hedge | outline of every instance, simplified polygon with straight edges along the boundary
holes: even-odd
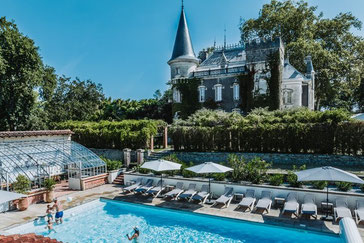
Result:
[[[304,122],[291,121],[293,119],[285,115],[283,119],[278,119],[278,115],[274,118],[269,119],[263,115],[251,114],[250,117],[238,119],[237,115],[231,116],[236,122],[231,126],[228,121],[221,122],[223,116],[213,115],[217,120],[213,126],[210,116],[206,115],[206,111],[202,111],[200,115],[196,115],[188,121],[176,122],[169,130],[169,134],[172,139],[175,150],[198,151],[214,151],[257,152],[302,153],[335,154],[362,155],[364,150],[364,122],[354,121],[350,120],[344,121],[345,117],[340,118],[340,113],[333,115],[332,112],[317,114],[316,116],[311,114],[316,112],[310,112],[303,120],[307,119],[310,121]],[[203,121],[197,125],[198,121]]]
[[[131,148],[129,149],[147,148],[149,145],[151,136],[157,135],[158,128],[166,126],[165,122],[158,120],[124,120],[122,121],[103,121],[99,122],[77,121],[70,121],[54,124],[54,129],[70,129],[75,133],[72,137],[73,140],[89,148],[98,148],[107,149],[109,148],[118,149]]]

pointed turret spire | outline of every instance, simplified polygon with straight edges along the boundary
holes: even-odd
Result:
[[[169,62],[170,62],[178,58],[190,59],[194,61],[198,61],[194,53],[190,36],[186,19],[184,9],[183,1],[182,0],[182,5],[181,14],[178,26],[175,42],[172,56]]]
[[[224,28],[224,51],[226,48],[226,25]]]

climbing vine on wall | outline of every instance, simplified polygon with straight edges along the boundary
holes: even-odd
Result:
[[[172,83],[172,88],[175,88],[179,90],[181,94],[182,98],[182,102],[180,103],[174,103],[173,106],[172,110],[173,114],[174,114],[179,111],[179,117],[184,119],[195,112],[197,110],[201,108],[201,104],[199,103],[198,96],[198,87],[201,83],[201,79],[197,78],[192,78],[188,79],[181,79],[177,80],[173,85]]]
[[[248,74],[239,75],[238,77],[240,89],[241,105],[240,104],[241,108],[244,112],[250,112],[254,105],[253,89],[254,91],[254,78],[255,70],[254,68],[248,72]]]
[[[269,109],[272,110],[280,109],[281,103],[281,84],[283,68],[280,64],[280,58],[279,51],[277,51],[269,55],[268,60],[268,68],[270,72],[270,78],[267,79],[268,93]]]

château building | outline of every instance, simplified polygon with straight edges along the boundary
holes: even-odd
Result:
[[[198,83],[198,101],[203,104],[205,101],[211,100],[217,104],[218,108],[229,112],[234,111],[241,112],[245,112],[242,108],[241,81],[238,79],[243,75],[247,75],[253,71],[253,81],[254,79],[253,95],[264,95],[269,92],[267,82],[270,77],[271,73],[267,68],[268,60],[273,53],[277,53],[278,57],[278,67],[280,71],[279,80],[279,92],[278,96],[280,101],[279,109],[285,109],[297,107],[307,107],[314,110],[314,89],[315,73],[310,56],[305,57],[306,71],[304,74],[300,72],[290,64],[288,58],[284,59],[285,53],[285,48],[281,38],[270,39],[266,40],[259,40],[231,45],[227,45],[225,41],[223,46],[219,47],[215,46],[202,51],[198,59],[195,55],[186,19],[184,8],[182,7],[172,56],[168,63],[170,67],[172,84],[179,80],[195,78]],[[184,97],[177,88],[173,88],[173,104],[184,103]]]

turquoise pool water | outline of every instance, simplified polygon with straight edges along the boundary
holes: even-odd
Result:
[[[101,199],[89,203],[69,210],[65,211],[65,222],[61,225],[55,225],[56,234],[53,232],[49,234],[45,228],[45,222],[40,221],[26,224],[9,230],[10,233],[25,233],[34,232],[38,234],[46,235],[64,242],[129,242],[125,235],[131,232],[133,226],[138,226],[141,232],[138,242],[256,242],[298,242],[312,243],[317,242],[324,243],[328,242],[332,243],[341,242],[338,236],[294,229],[247,222],[172,210],[158,208],[154,207],[135,204]]]

